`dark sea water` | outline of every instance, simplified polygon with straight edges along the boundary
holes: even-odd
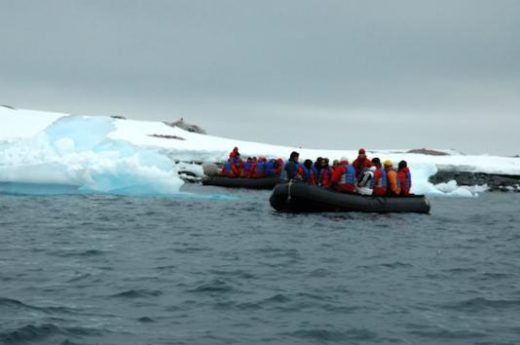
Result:
[[[203,196],[171,198],[140,198],[109,196],[24,196],[0,195],[0,344],[520,344],[520,194],[485,193],[476,198],[432,198],[432,215],[326,214],[300,215],[276,213],[268,204],[269,192],[239,191],[191,185],[183,189]]]

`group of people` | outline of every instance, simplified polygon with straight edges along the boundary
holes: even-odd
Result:
[[[368,159],[365,149],[359,149],[357,158],[351,163],[346,158],[336,161],[330,166],[328,158],[318,157],[314,163],[308,159],[301,164],[299,161],[299,152],[292,152],[289,159],[286,163],[284,169],[285,177],[289,180],[300,180],[307,183],[336,190],[342,192],[357,193],[365,195],[386,196],[409,196],[412,183],[410,171],[405,160],[400,161],[396,171],[391,160],[385,160],[382,164],[379,158]]]
[[[365,149],[359,149],[357,158],[351,163],[345,158],[333,161],[331,166],[328,158],[318,157],[315,162],[307,159],[299,163],[299,152],[292,152],[289,158],[285,163],[281,158],[268,160],[264,157],[249,157],[243,161],[236,146],[231,152],[221,171],[221,176],[257,178],[279,176],[288,180],[296,180],[341,192],[380,196],[408,196],[412,185],[410,171],[405,160],[399,162],[396,171],[391,160],[386,160],[382,163],[380,159],[376,157],[371,159],[367,157]]]
[[[283,159],[271,159],[267,160],[264,156],[254,157],[249,157],[244,161],[241,157],[237,146],[230,153],[228,159],[224,164],[221,171],[221,176],[234,177],[241,177],[256,178],[280,176],[282,173],[284,164]]]

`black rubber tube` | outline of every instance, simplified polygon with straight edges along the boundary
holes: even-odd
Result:
[[[404,197],[383,197],[367,196],[351,193],[342,193],[303,183],[282,183],[275,186],[270,198],[270,203],[273,208],[279,211],[298,212],[327,212],[348,211],[369,212],[384,213],[397,212],[430,213],[430,204],[424,195],[415,195]]]
[[[203,179],[202,182],[203,185],[209,185],[233,188],[261,189],[269,190],[273,189],[275,185],[281,181],[279,176],[273,177],[254,178],[238,177],[212,176]]]

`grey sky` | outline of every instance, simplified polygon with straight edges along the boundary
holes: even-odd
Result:
[[[207,129],[211,134],[263,142],[319,148],[452,148],[469,153],[518,154],[520,148],[520,0],[486,1],[304,1],[300,0],[256,1],[192,1],[152,0],[46,1],[0,0],[2,10],[0,24],[0,103],[26,108],[88,114],[121,114],[134,119],[175,120],[180,116]]]

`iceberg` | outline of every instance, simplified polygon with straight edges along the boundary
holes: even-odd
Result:
[[[167,194],[178,193],[182,183],[178,173],[187,180],[192,176],[203,176],[202,162],[223,162],[233,146],[238,146],[243,156],[256,156],[263,155],[269,158],[287,158],[291,151],[298,151],[301,159],[315,160],[318,156],[328,157],[332,160],[345,157],[352,161],[357,157],[357,150],[323,150],[266,144],[219,137],[191,132],[156,121],[141,121],[103,116],[75,116],[67,114],[9,108],[0,106],[0,191],[22,190],[23,192],[41,190],[76,193],[151,194]],[[443,155],[434,156],[411,150],[367,150],[370,157],[379,157],[383,160],[390,159],[396,163],[403,159],[407,161],[412,173],[412,192],[418,194],[449,196],[474,196],[487,188],[460,186],[448,181],[443,184],[433,184],[428,180],[439,171],[496,174],[501,174],[515,177],[520,176],[520,158],[482,155],[465,155],[453,152]]]
[[[141,148],[127,142],[108,138],[108,134],[115,129],[114,119],[108,117],[88,116],[64,116],[57,119],[41,132],[33,136],[11,139],[0,143],[0,191],[15,193],[44,194],[83,193],[108,193],[122,195],[152,195],[177,193],[183,183],[179,176],[174,162],[166,156],[151,148]]]

